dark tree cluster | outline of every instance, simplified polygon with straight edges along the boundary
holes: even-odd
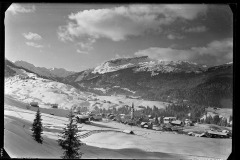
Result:
[[[59,139],[57,140],[59,145],[61,146],[64,151],[62,158],[65,159],[77,159],[81,158],[82,154],[80,151],[80,146],[84,145],[83,144],[80,140],[80,136],[77,134],[78,132],[77,124],[73,117],[75,117],[74,116],[71,109],[69,116],[68,114],[69,121],[69,125],[68,123],[61,134]]]
[[[208,116],[204,119],[206,120],[201,120],[202,123],[211,124],[215,124],[221,126],[230,127],[230,124],[228,123],[226,118],[222,118],[222,116],[220,119],[219,115],[216,115],[212,117],[211,115],[209,116]],[[231,120],[231,115],[230,118]]]
[[[43,137],[41,136],[43,129],[42,124],[41,120],[42,122],[40,111],[38,108],[36,115],[36,116],[32,125],[32,129],[31,130],[33,131],[32,136],[37,142],[42,144],[43,140]]]

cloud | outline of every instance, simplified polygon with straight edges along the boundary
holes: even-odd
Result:
[[[28,33],[23,33],[23,36],[28,40],[41,40],[42,38],[39,34],[30,32]]]
[[[28,13],[35,12],[35,10],[36,10],[34,5],[31,6],[27,5],[29,6],[25,6],[23,7],[22,5],[14,3],[15,4],[13,4],[9,7],[7,11],[9,11],[14,15],[18,13]]]
[[[80,53],[88,54],[90,50],[91,51],[93,48],[93,42],[94,44],[96,40],[92,38],[88,38],[84,40],[79,41],[81,42],[76,43],[77,47],[81,49],[77,49],[77,52]]]
[[[213,41],[205,46],[206,47],[193,47],[189,49],[183,50],[168,48],[163,48],[153,47],[143,50],[141,50],[135,53],[136,56],[141,56],[146,55],[150,57],[148,58],[155,59],[164,60],[171,61],[171,60],[175,61],[179,60],[190,61],[203,64],[212,65],[217,65],[225,63],[233,60],[233,40],[232,38],[228,38],[220,41]]]
[[[57,34],[59,39],[64,42],[69,41],[73,41],[73,39],[70,33],[70,31],[69,31],[71,28],[72,27],[71,24],[66,25],[68,26],[59,26],[58,29]],[[69,30],[68,29],[69,27]]]
[[[127,55],[123,55],[115,54],[115,57],[112,58],[112,60],[122,58],[130,58],[132,56]]]
[[[207,31],[207,28],[204,26],[196,26],[198,27],[193,27],[185,29],[182,29],[186,32],[197,32],[195,33],[203,32]]]
[[[85,10],[77,13],[73,13],[68,16],[69,22],[64,26],[60,26],[57,33],[60,40],[65,41],[73,41],[77,37],[85,36],[86,35],[96,39],[103,37],[110,39],[114,41],[118,41],[125,40],[129,36],[139,36],[143,35],[147,32],[154,32],[161,33],[162,31],[161,26],[166,25],[172,24],[175,20],[179,18],[187,20],[192,20],[198,17],[199,14],[205,14],[207,10],[207,5],[184,5],[180,4],[172,5],[160,5],[154,4],[152,5],[134,5],[115,7],[116,8],[95,9]]]
[[[76,53],[87,54],[89,53],[87,51],[83,51],[79,49],[75,50],[78,52]]]
[[[30,46],[38,48],[42,48],[43,46],[44,45],[40,45],[36,43],[32,42],[26,42],[27,45]]]
[[[92,38],[88,38],[87,40],[83,41],[77,43],[77,47],[78,45],[82,50],[89,51],[93,49],[92,44],[95,43],[96,40]]]
[[[177,39],[183,39],[185,37],[180,35],[174,34],[169,34],[168,33],[167,38],[172,40]]]

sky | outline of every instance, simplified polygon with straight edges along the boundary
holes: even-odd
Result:
[[[188,61],[211,66],[231,62],[233,61],[233,13],[228,5],[221,4],[124,4],[109,4],[63,3],[13,3],[5,13],[5,56],[8,60],[15,61],[21,60],[31,63],[37,67],[56,68],[63,68],[67,70],[79,72],[86,69],[95,67],[108,60],[119,58],[142,56],[147,56],[151,59],[158,60]]]

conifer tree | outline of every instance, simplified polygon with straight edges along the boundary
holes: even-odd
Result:
[[[42,124],[41,120],[42,121],[39,109],[38,107],[38,110],[36,114],[36,116],[32,125],[32,129],[31,129],[33,132],[32,136],[37,142],[42,144],[43,139],[41,135],[43,130],[42,128]]]
[[[226,128],[227,124],[227,119],[225,118],[223,123],[223,127],[224,125]]]
[[[83,153],[80,152],[80,146],[84,144],[80,141],[80,137],[77,135],[78,131],[77,125],[72,112],[72,108],[68,116],[69,120],[69,125],[68,123],[65,129],[64,127],[64,131],[61,134],[59,139],[57,140],[59,145],[61,146],[64,151],[62,158],[65,159],[77,159],[81,158],[81,157]]]
[[[210,117],[212,116],[206,116],[205,122],[206,124],[210,124],[211,122],[210,123],[211,119]]]
[[[229,122],[233,120],[232,114],[231,116],[230,114]]]
[[[155,124],[159,124],[158,118],[156,114],[155,119]]]
[[[219,115],[215,115],[213,118],[213,124],[214,124],[218,125],[220,121]]]

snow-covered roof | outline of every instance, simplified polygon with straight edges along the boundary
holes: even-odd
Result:
[[[164,117],[164,119],[176,119],[176,117]]]
[[[80,118],[81,119],[89,118],[89,116],[87,115],[77,115],[76,117]]]
[[[225,135],[226,137],[227,133],[219,132],[217,132],[209,130],[208,133],[210,134],[221,135]]]
[[[179,124],[179,125],[183,122],[179,120],[175,120],[175,121],[170,122],[173,124]]]
[[[141,125],[143,125],[147,124],[147,122],[141,122]]]

